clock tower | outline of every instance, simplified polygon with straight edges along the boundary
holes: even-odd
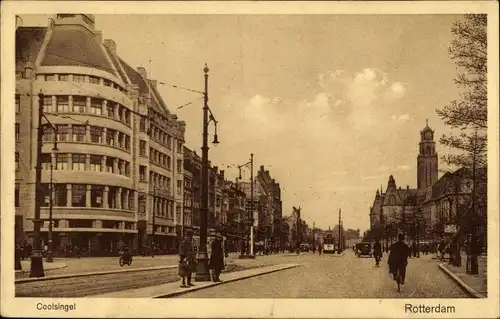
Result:
[[[434,132],[428,125],[428,120],[426,120],[426,125],[420,133],[421,135],[421,139],[419,145],[419,153],[417,159],[417,186],[419,190],[424,190],[435,183],[438,178],[438,156],[435,149]]]

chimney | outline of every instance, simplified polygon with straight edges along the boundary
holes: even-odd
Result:
[[[401,190],[401,187],[399,187],[399,190]]]
[[[217,174],[218,171],[218,166],[214,166],[213,169]]]
[[[147,79],[147,73],[145,68],[143,67],[137,67],[137,72],[145,79]]]
[[[102,31],[96,31],[95,30],[94,35],[99,44],[103,43],[102,42]]]
[[[260,171],[263,172],[264,172],[264,167],[262,164],[260,167]]]
[[[224,178],[224,170],[222,170],[221,169],[220,174],[223,180]]]
[[[118,54],[117,53],[116,47],[116,43],[111,39],[105,39],[103,43],[106,48],[114,55]]]
[[[407,190],[409,190],[409,185],[407,185]]]
[[[32,78],[34,74],[33,69],[34,71],[34,67],[33,63],[29,62],[26,62],[25,67],[24,78],[26,79],[30,79]]]

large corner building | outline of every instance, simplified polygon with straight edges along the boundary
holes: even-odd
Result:
[[[153,246],[161,252],[175,251],[184,209],[184,179],[183,150],[185,123],[171,113],[158,93],[155,81],[148,78],[144,68],[133,68],[120,58],[117,46],[112,40],[103,40],[101,32],[96,30],[94,16],[82,14],[57,14],[47,27],[16,27],[16,87],[15,98],[16,124],[16,212],[17,242],[33,240],[33,223],[35,204],[35,178],[37,131],[39,124],[44,126],[42,154],[42,204],[41,217],[45,220],[41,230],[43,246],[47,244],[50,190],[50,173],[52,165],[53,225],[54,253],[62,252],[65,247],[76,246],[91,255],[102,254],[115,254],[124,244],[140,252]],[[43,105],[45,115],[52,125],[48,125],[45,118],[38,124],[39,92],[44,94]],[[55,131],[51,126],[57,127],[58,153],[52,151]]]

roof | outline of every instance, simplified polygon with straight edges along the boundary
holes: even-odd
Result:
[[[123,60],[119,57],[117,56],[118,59],[122,65],[127,75],[132,83],[138,86],[139,92],[141,94],[149,94],[149,90],[146,82],[142,76],[133,68],[129,65]]]
[[[102,44],[98,42],[92,32],[82,27],[76,27],[59,26],[55,25],[52,31],[52,35],[47,46],[44,59],[40,65],[47,66],[79,66],[96,68],[110,73],[117,76],[105,55]]]
[[[46,34],[47,28],[43,27],[20,27],[16,29],[15,50],[15,54],[16,72],[23,72],[26,63],[30,62],[34,66],[36,59],[38,55]]]
[[[118,72],[119,76],[124,83],[128,83],[127,78],[127,77],[124,72],[120,66],[120,65],[124,67],[125,62],[119,58],[119,57],[114,54],[105,46],[105,49],[110,57],[116,68]]]
[[[170,113],[165,103],[156,87],[149,80],[150,87],[152,91],[152,95],[156,98],[153,98],[153,102],[155,107],[163,113],[166,113],[167,115]]]

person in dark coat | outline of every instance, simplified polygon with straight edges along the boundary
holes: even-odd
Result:
[[[195,254],[192,243],[192,231],[187,231],[185,237],[182,241],[179,248],[179,254],[180,258],[179,265],[179,274],[184,274],[184,276],[181,275],[182,279],[182,283],[181,287],[194,286],[191,282],[191,277],[193,272],[196,272],[196,259]],[[187,278],[187,286],[185,282]]]
[[[376,240],[373,247],[373,255],[375,259],[376,263],[376,266],[380,266],[379,265],[382,255],[382,246],[378,239],[376,239]]]
[[[404,284],[405,280],[406,273],[406,269],[408,262],[408,258],[411,257],[411,250],[409,246],[404,242],[404,234],[398,234],[398,242],[391,245],[390,249],[390,253],[388,258],[388,262],[389,270],[393,275],[394,280],[396,280],[396,270],[398,270],[400,274],[402,280],[401,284]]]
[[[215,282],[221,282],[219,277],[221,272],[224,268],[224,255],[222,243],[222,237],[218,234],[215,239],[211,245],[211,254],[210,261],[209,265],[212,270],[212,280]]]

